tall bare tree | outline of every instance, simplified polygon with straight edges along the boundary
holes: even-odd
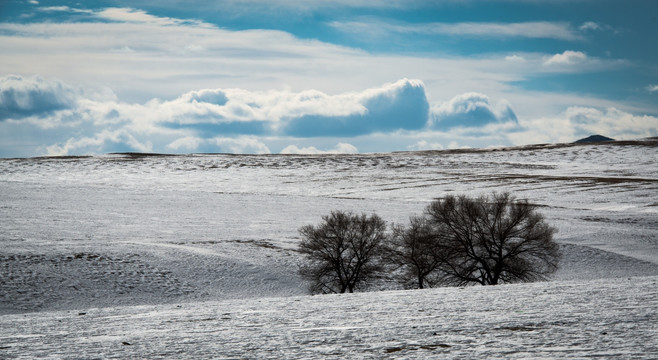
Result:
[[[299,251],[305,256],[306,262],[300,267],[299,274],[311,283],[309,288],[312,293],[339,293],[352,292],[367,283],[376,276],[381,267],[380,259],[383,253],[386,236],[386,223],[377,215],[368,216],[364,214],[356,215],[350,212],[332,211],[330,215],[322,217],[323,222],[317,226],[309,225],[303,226],[299,231],[303,238],[299,245]]]
[[[475,199],[464,196],[449,196],[431,203],[426,209],[425,214],[434,225],[434,230],[445,235],[437,238],[444,252],[446,261],[439,266],[444,275],[444,282],[459,285],[470,283],[478,283],[484,285],[493,285],[505,282],[525,282],[543,280],[557,270],[560,257],[559,245],[552,240],[556,229],[548,225],[541,214],[537,213],[536,206],[524,200],[517,200],[508,193],[494,194],[490,196],[482,196]]]

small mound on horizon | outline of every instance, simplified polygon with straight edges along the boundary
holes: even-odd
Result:
[[[600,135],[593,135],[577,140],[573,143],[595,143],[602,142],[615,141],[615,139]]]

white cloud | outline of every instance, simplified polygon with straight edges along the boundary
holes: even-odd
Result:
[[[526,62],[526,60],[524,57],[517,55],[510,55],[505,57],[505,60],[513,62],[522,63]]]
[[[72,10],[73,9],[68,6],[49,6],[45,7],[40,7],[39,9],[40,11],[49,12],[56,12],[58,11],[67,12]]]
[[[290,145],[281,150],[280,154],[354,154],[359,152],[357,148],[351,144],[345,143],[338,143],[333,149],[325,150],[320,150],[313,146],[303,147],[299,147],[295,145]]]
[[[72,153],[93,154],[99,154],[111,152],[136,151],[137,152],[153,152],[153,144],[149,141],[141,142],[126,129],[112,130],[105,129],[91,136],[87,136],[78,138],[71,138],[66,140],[64,144],[55,144],[46,147],[46,155],[53,156],[58,156],[67,155]]]
[[[189,92],[171,101],[150,101],[145,105],[143,113],[130,115],[157,123],[190,129],[199,128],[195,125],[212,125],[213,131],[230,133],[269,134],[288,134],[296,136],[308,136],[345,134],[349,135],[402,128],[422,128],[427,120],[427,102],[422,81],[403,79],[402,80],[362,91],[331,95],[315,90],[308,90],[297,93],[286,91],[253,92],[242,89],[209,89]]]
[[[618,34],[620,31],[609,25],[595,22],[591,21],[590,21],[583,23],[578,29],[584,32],[593,31],[610,31],[616,34]]]
[[[426,140],[420,140],[414,144],[407,147],[410,150],[416,151],[425,150],[442,150],[445,148],[442,144],[435,142],[429,142]]]
[[[601,25],[598,24],[598,23],[590,21],[583,23],[579,28],[579,29],[584,31],[591,30],[598,30],[602,29]]]
[[[67,12],[78,13],[93,14],[93,11],[89,10],[74,8],[72,8],[68,6],[44,6],[46,7],[42,7],[36,8],[40,11],[45,12]],[[37,2],[35,5],[38,4]]]
[[[41,76],[24,77],[19,75],[9,75],[0,78],[0,121],[5,120],[14,120],[42,114],[48,114],[58,110],[63,110],[70,109],[76,106],[77,99],[80,94],[79,90],[58,80],[45,81]]]
[[[646,88],[647,91],[651,93],[658,91],[658,85],[648,85]]]
[[[256,137],[244,136],[233,138],[223,137],[203,138],[192,136],[186,136],[177,139],[166,145],[166,148],[175,152],[200,153],[225,153],[248,154],[270,154],[271,152],[268,146]]]
[[[85,16],[85,22],[50,23],[0,23],[0,48],[4,49],[0,61],[0,68],[17,73],[39,73],[45,76],[61,78],[71,82],[87,83],[92,81],[109,85],[122,97],[130,96],[142,102],[156,96],[168,98],[191,88],[211,88],[223,83],[247,89],[308,88],[309,78],[327,78],[329,82],[319,81],[311,83],[334,84],[324,89],[337,91],[354,90],[353,84],[346,84],[338,74],[349,74],[362,71],[354,67],[363,67],[367,54],[357,50],[315,41],[298,39],[283,31],[261,30],[229,31],[203,22],[154,16],[139,10],[119,8],[110,8]],[[369,84],[360,88],[374,85],[371,78],[364,81]]]
[[[22,74],[36,73],[78,84],[102,84],[111,88],[118,97],[130,103],[144,103],[156,97],[169,101],[192,89],[237,88],[254,92],[272,90],[299,93],[311,88],[328,95],[362,91],[394,79],[411,78],[423,79],[430,101],[449,98],[456,94],[475,91],[494,96],[510,93],[512,83],[522,81],[538,71],[574,71],[572,67],[542,66],[541,54],[517,54],[506,59],[497,54],[475,58],[400,56],[392,54],[374,56],[363,51],[313,40],[298,39],[286,32],[266,30],[232,31],[218,28],[206,23],[155,16],[137,9],[112,8],[78,16],[85,21],[60,23],[0,23],[0,48],[4,49],[0,61],[0,69]],[[598,60],[585,62],[578,71],[605,70],[615,63]],[[537,97],[532,103],[544,103],[543,97]]]
[[[507,38],[511,37],[522,38],[543,38],[573,41],[582,39],[580,35],[575,32],[568,23],[554,22],[529,22],[507,23],[468,22],[454,23],[425,23],[421,24],[393,23],[376,20],[368,21],[351,21],[347,22],[337,21],[332,22],[328,25],[345,32],[384,36],[389,33],[437,35],[444,35],[487,38]]]
[[[44,93],[13,89],[48,106],[38,107],[33,100],[4,106],[5,121],[0,120],[0,152],[16,133],[25,137],[25,148],[35,148],[35,144],[56,145],[52,152],[68,153],[101,152],[110,149],[169,151],[267,151],[295,143],[303,149],[313,145],[324,151],[339,142],[350,142],[362,151],[401,150],[425,140],[427,146],[448,144],[452,141],[471,146],[490,143],[504,143],[508,134],[518,134],[511,116],[521,119],[556,119],[569,106],[623,109],[628,114],[655,113],[652,107],[630,108],[622,103],[573,94],[522,91],[513,85],[539,72],[566,71],[597,71],[619,66],[619,62],[593,58],[576,51],[547,56],[535,53],[510,54],[506,58],[499,53],[474,58],[401,56],[389,54],[372,55],[360,50],[295,37],[286,32],[264,30],[230,31],[202,22],[154,16],[138,9],[118,8],[81,14],[69,7],[68,23],[0,23],[0,70],[18,74],[42,74],[48,87],[57,87],[54,78],[61,79],[61,89],[49,104]],[[449,28],[401,28],[395,31],[441,31],[477,37],[486,27],[477,28],[476,24],[462,23]],[[553,23],[525,37],[578,37],[567,24]],[[517,36],[530,23],[520,23],[505,30],[490,23],[494,37]],[[303,132],[304,126],[289,127],[294,119],[316,132],[317,139],[303,141],[291,131]],[[426,128],[422,110],[409,117],[406,109],[422,108],[431,102],[432,128]],[[461,115],[463,127],[439,127],[440,121],[455,120]],[[559,134],[561,129],[539,128],[531,134]],[[329,118],[334,134],[325,135],[321,126]],[[359,124],[346,134],[341,124]],[[108,87],[91,91],[92,85],[101,83]],[[392,80],[406,78],[424,80],[406,80],[380,85]],[[470,92],[481,96],[463,97]]]
[[[523,129],[509,133],[508,136],[514,144],[570,142],[594,134],[598,134],[617,139],[634,139],[654,136],[658,136],[658,117],[646,115],[635,115],[612,107],[603,109],[583,106],[574,106],[568,108],[558,116],[527,119],[521,119],[520,124]]]
[[[217,146],[218,148],[218,152],[236,153],[247,154],[245,153],[262,154],[271,154],[270,149],[266,145],[256,138],[252,137],[224,138],[219,137],[219,138],[210,139],[208,142]]]
[[[179,138],[165,146],[174,151],[186,151],[193,152],[197,150],[201,146],[204,141],[204,139],[192,136],[188,136]]]
[[[402,0],[319,0],[311,1],[289,0],[279,0],[275,1],[267,0],[227,0],[220,2],[221,6],[219,10],[223,9],[242,14],[246,12],[259,12],[270,13],[274,11],[286,11],[286,13],[293,11],[303,13],[315,11],[316,9],[349,7],[360,8],[389,9],[403,8],[411,6],[415,7],[423,4],[423,2],[413,2]],[[204,0],[201,4],[207,4]],[[212,4],[207,5],[212,7]]]
[[[108,8],[92,13],[97,17],[101,19],[125,23],[150,24],[160,26],[172,26],[191,25],[197,27],[214,28],[214,26],[197,20],[186,20],[167,17],[160,17],[148,14],[148,13],[142,10],[130,8]]]
[[[607,136],[622,138],[632,138],[654,136],[658,135],[658,118],[649,115],[639,116],[613,108],[599,109],[584,107],[571,107],[564,113],[578,135],[590,134],[611,134]]]
[[[572,65],[581,63],[585,62],[588,58],[586,54],[582,52],[578,51],[567,50],[560,54],[556,54],[552,56],[544,61],[544,65],[549,66],[557,66]]]
[[[278,124],[290,119],[311,116],[327,118],[353,116],[364,116],[379,112],[379,108],[394,110],[399,101],[405,110],[406,102],[411,101],[413,105],[426,103],[424,86],[421,81],[405,79],[361,91],[331,95],[315,90],[305,90],[300,92],[282,91],[252,91],[234,88],[222,89],[205,89],[188,92],[172,100],[166,101],[153,99],[142,105],[119,103],[113,93],[91,92],[76,88],[58,80],[46,80],[40,77],[26,77],[11,75],[0,79],[0,119],[16,119],[34,115],[47,114],[56,110],[73,110],[82,111],[92,110],[98,113],[106,113],[114,110],[125,117],[139,119],[152,123],[175,123],[181,125],[211,123],[215,124],[224,123],[263,121],[269,124],[275,131]],[[413,119],[417,123],[424,123],[427,118]]]
[[[450,100],[446,102],[432,104],[430,122],[430,126],[435,128],[446,129],[457,127],[481,127],[493,123],[517,123],[517,118],[510,104],[504,99],[492,105],[487,95],[477,93],[466,93],[454,97]]]
[[[26,126],[35,126],[43,130],[52,129],[59,137],[48,137],[44,130],[34,134],[55,145],[47,146],[48,154],[124,151],[246,152],[253,153],[269,153],[270,149],[257,137],[295,136],[300,138],[339,135],[351,136],[376,132],[388,132],[402,128],[415,129],[423,128],[427,122],[428,106],[423,85],[420,81],[406,79],[357,92],[330,95],[314,90],[298,92],[282,91],[255,92],[242,89],[206,89],[188,92],[170,101],[154,99],[143,104],[131,104],[118,101],[115,97],[82,90],[74,91],[74,87],[57,80],[47,80],[37,77],[8,76],[0,78],[0,120]],[[340,144],[334,152],[356,152],[356,148],[348,144]],[[308,148],[299,151],[312,151]]]
[[[537,67],[537,71],[552,73],[589,73],[607,71],[614,69],[621,69],[631,65],[630,61],[623,59],[611,59],[592,57],[588,56],[585,52],[572,50],[563,51],[565,52],[549,55],[544,55],[541,59],[541,65]]]

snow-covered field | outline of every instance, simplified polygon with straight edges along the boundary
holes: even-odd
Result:
[[[260,156],[228,155],[153,156],[116,155],[64,158],[0,159],[0,357],[196,357],[219,358],[344,357],[590,357],[653,358],[658,352],[658,292],[658,140],[578,146],[539,146],[481,151],[457,151],[315,156],[277,155]],[[504,190],[538,204],[549,222],[560,230],[556,237],[564,252],[561,269],[552,282],[501,286],[377,292],[337,296],[305,296],[305,284],[297,277],[299,226],[317,222],[333,208],[377,214],[390,222],[404,223],[433,199],[450,193],[474,195]]]
[[[133,306],[33,313],[3,316],[0,331],[2,357],[105,358],[194,358],[230,359],[333,358],[455,358],[479,359],[502,358],[589,358],[654,359],[658,353],[658,277],[558,282],[535,284],[381,292],[341,295],[249,299],[241,301],[221,301],[172,305]]]

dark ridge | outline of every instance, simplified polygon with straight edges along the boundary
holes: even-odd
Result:
[[[436,154],[459,154],[516,151],[525,151],[544,150],[564,148],[579,146],[587,146],[599,144],[610,146],[633,146],[658,147],[658,137],[650,137],[633,140],[616,140],[598,135],[594,135],[571,143],[558,143],[552,144],[548,143],[524,145],[499,147],[495,148],[464,148],[454,149],[432,150],[397,151],[378,153],[336,154],[245,154],[223,153],[203,153],[181,154],[153,153],[127,152],[114,152],[106,154],[111,155],[123,156],[131,159],[135,159],[151,157],[164,157],[187,156],[191,155],[200,156],[215,156],[219,155],[226,156],[273,157],[337,157],[352,156],[359,157],[380,156],[400,154],[435,155]],[[7,158],[0,157],[0,160],[75,160],[81,159],[94,158],[94,155],[65,155],[63,156],[47,156]],[[600,138],[604,140],[595,140]]]
[[[544,144],[537,144],[514,146],[491,148],[466,148],[454,149],[432,150],[400,151],[391,152],[391,154],[418,154],[422,155],[441,154],[458,154],[479,153],[494,152],[517,151],[528,151],[565,148],[580,146],[586,146],[598,144],[609,146],[635,146],[658,147],[658,137],[653,138],[646,138],[638,140],[610,140],[598,142],[580,142],[566,143]]]
[[[46,160],[77,160],[93,158],[95,156],[89,155],[55,155],[51,156],[45,156],[23,157],[16,157],[4,158],[0,157],[0,160],[22,161],[25,160],[37,160],[41,161]]]
[[[112,153],[107,154],[110,155],[116,155],[127,156],[132,158],[153,157],[161,157],[174,156],[178,156],[173,154],[154,153],[150,153],[130,152],[114,152]]]
[[[42,156],[34,157],[31,159],[42,160],[71,160],[82,159],[91,158],[94,156],[86,155],[64,155],[60,156]]]
[[[591,135],[591,136],[577,140],[573,143],[595,143],[604,142],[615,141],[614,139],[610,138],[600,135]]]
[[[279,154],[251,154],[231,153],[225,153],[221,152],[215,153],[209,152],[205,152],[203,153],[193,153],[190,155],[201,156],[251,156],[255,157],[264,156],[281,155]]]

